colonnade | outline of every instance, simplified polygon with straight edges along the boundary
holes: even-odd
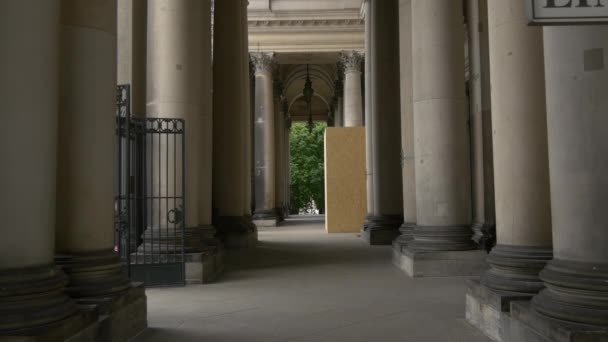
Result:
[[[10,52],[1,54],[0,61],[3,76],[0,82],[0,92],[3,104],[2,117],[6,121],[0,134],[3,144],[12,148],[3,149],[4,163],[0,200],[5,237],[0,242],[0,297],[3,304],[0,313],[0,333],[23,335],[45,333],[44,328],[61,326],[63,330],[47,338],[59,338],[79,328],[83,313],[75,301],[98,301],[102,298],[122,298],[131,288],[131,283],[123,273],[120,258],[114,251],[114,183],[113,178],[116,100],[116,21],[117,5],[115,0],[100,1],[93,5],[87,1],[10,1],[4,4],[0,17],[0,36]],[[14,27],[27,27],[16,34]]]
[[[605,328],[608,323],[608,265],[606,219],[602,216],[608,185],[608,145],[604,139],[608,103],[602,92],[608,84],[605,62],[607,28],[595,26],[529,27],[522,0],[465,0],[416,0],[366,0],[366,52],[344,51],[335,89],[334,116],[336,126],[366,126],[368,216],[361,235],[370,244],[394,244],[396,263],[412,276],[481,274],[480,286],[508,299],[530,298],[530,309],[544,317]],[[0,135],[0,146],[20,146],[4,150],[0,204],[4,227],[14,227],[19,234],[4,234],[0,244],[0,332],[28,332],[78,316],[76,300],[121,296],[133,288],[114,249],[114,190],[115,89],[119,67],[119,79],[132,83],[134,114],[187,119],[185,166],[189,191],[184,204],[187,250],[203,249],[202,238],[218,235],[227,246],[252,247],[258,238],[254,220],[279,222],[289,212],[289,129],[291,122],[272,53],[248,53],[247,0],[214,2],[213,48],[210,1],[131,0],[130,57],[116,61],[117,0],[101,0],[94,5],[80,0],[9,1],[0,13],[0,38],[11,53],[0,54],[0,93],[4,107]],[[478,246],[490,247],[495,222],[496,244],[487,257]],[[465,79],[465,34],[467,38],[469,77]],[[11,30],[25,24],[29,28],[16,35]],[[255,69],[253,85],[250,80],[250,56]]]

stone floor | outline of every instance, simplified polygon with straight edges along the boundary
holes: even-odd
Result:
[[[490,341],[464,320],[465,278],[429,278],[412,280],[391,264],[391,246],[368,246],[355,234],[327,235],[324,230],[322,217],[298,217],[287,220],[281,227],[260,230],[260,245],[254,250],[229,251],[227,271],[215,284],[189,286],[182,288],[160,288],[147,290],[149,328],[138,337],[136,341],[176,342],[181,341],[401,341]]]

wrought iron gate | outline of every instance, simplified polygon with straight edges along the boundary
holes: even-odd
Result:
[[[124,268],[132,280],[144,282],[146,286],[183,285],[185,280],[184,258],[185,192],[185,122],[180,119],[152,118],[135,118],[130,115],[130,85],[119,85],[117,91],[117,164],[115,210],[115,249],[120,253]]]

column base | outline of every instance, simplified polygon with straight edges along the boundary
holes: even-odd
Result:
[[[534,294],[526,293],[521,293],[495,290],[480,283],[479,280],[470,280],[467,282],[466,305],[465,313],[467,321],[480,330],[487,336],[495,341],[507,341],[509,338],[509,331],[511,323],[510,308],[511,302],[515,301],[530,300]]]
[[[409,248],[419,251],[465,251],[477,249],[476,244],[471,240],[472,234],[471,227],[462,225],[448,226],[421,226],[417,225],[413,232],[414,240],[408,243]]]
[[[488,265],[485,260],[486,258],[486,253],[480,250],[458,251],[421,251],[413,249],[408,245],[404,248],[393,248],[393,263],[408,275],[413,278],[422,277],[440,277],[463,276],[479,276],[488,269]]]
[[[218,236],[226,248],[252,248],[257,245],[258,237],[257,227],[253,222],[251,216],[219,216],[216,221],[216,226],[218,230]]]
[[[396,239],[394,243],[399,243],[403,249],[410,242],[414,240],[413,233],[416,226],[416,225],[417,224],[413,223],[404,222],[399,229],[400,236]]]
[[[472,240],[478,245],[480,249],[485,250],[489,253],[496,244],[496,225],[488,223],[478,223],[480,222],[472,224],[471,228],[473,232]]]
[[[78,312],[76,302],[67,296],[63,290],[68,281],[66,275],[57,267],[53,265],[44,266],[0,271],[0,335],[19,336],[34,336],[43,334],[50,325],[63,324]]]
[[[368,215],[362,229],[361,236],[365,242],[371,245],[391,245],[396,238],[400,235],[399,229],[403,222],[403,217],[399,215],[392,216],[390,215]]]
[[[551,247],[536,246],[525,246],[497,245],[490,253],[487,258],[487,262],[492,267],[481,277],[481,283],[489,287],[499,291],[504,291],[526,293],[534,295],[544,288],[544,284],[539,277],[539,274],[548,261],[552,259],[553,255]]]
[[[533,298],[531,307],[539,313],[551,318],[579,324],[593,325],[608,329],[608,263],[589,263],[552,259],[540,273],[540,278],[544,281],[546,288]]]
[[[158,254],[167,253],[175,254],[177,252],[181,252],[182,248],[182,232],[181,228],[176,229],[156,228],[147,228],[143,235],[143,243],[137,248],[141,253],[144,249],[149,252]],[[183,243],[184,253],[198,253],[203,251],[211,240],[212,245],[214,245],[213,241],[217,232],[214,226],[210,225],[202,225],[195,227],[186,227],[183,232]]]
[[[280,220],[277,208],[273,209],[265,210],[255,210],[253,217],[253,222],[258,228],[267,227],[277,227]]]
[[[2,341],[19,342],[39,342],[56,341],[85,342],[128,341],[137,335],[147,327],[147,306],[145,292],[143,286],[135,284],[118,296],[99,298],[87,298],[79,300],[74,304],[75,312],[66,318],[59,321],[44,325],[34,329],[11,331],[0,331]],[[36,311],[30,311],[30,315],[35,315]]]
[[[572,323],[552,318],[539,313],[533,308],[533,304],[529,301],[521,302],[514,301],[511,305],[511,320],[507,338],[503,341],[512,342],[517,342],[521,341],[532,342],[597,342],[608,341],[608,326],[596,326]]]
[[[83,307],[87,307],[94,311],[98,318],[95,322],[66,340],[70,342],[85,342],[126,341],[130,340],[144,330],[147,326],[147,299],[144,286],[140,283],[134,283],[122,295],[113,297],[105,298],[87,299],[79,300],[79,304]]]
[[[55,260],[57,265],[61,267],[68,276],[69,280],[66,289],[66,293],[73,298],[100,297],[109,297],[122,295],[122,293],[130,288],[130,281],[123,271],[123,266],[120,258],[118,254],[111,250],[98,251],[83,253],[61,254],[56,255]]]

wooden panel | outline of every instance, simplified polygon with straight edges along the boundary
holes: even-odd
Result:
[[[337,127],[327,127],[325,134],[325,176],[326,218],[326,232],[331,233],[360,232],[367,213],[365,143],[365,127],[351,127],[347,128]]]

